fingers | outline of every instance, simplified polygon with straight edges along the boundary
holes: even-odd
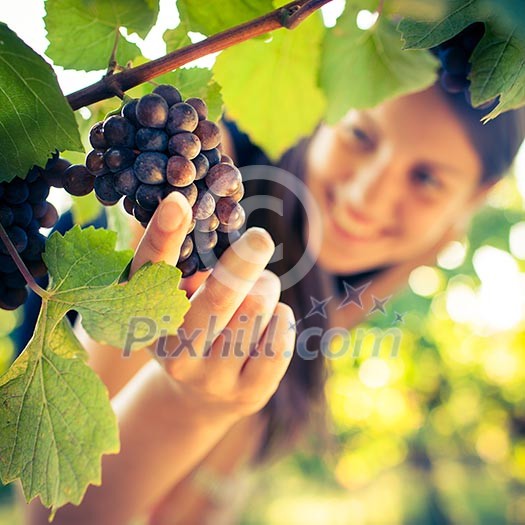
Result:
[[[191,220],[191,208],[185,197],[178,192],[172,192],[160,203],[151,220],[137,248],[130,270],[130,277],[142,266],[147,262],[154,262],[164,261],[169,264],[176,265],[180,252],[180,248],[189,228]]]
[[[251,351],[255,351],[271,319],[279,300],[280,292],[280,279],[273,273],[265,269],[259,278],[220,335],[209,349],[206,355],[205,372],[226,388],[230,388],[238,379],[239,373]]]
[[[192,352],[198,356],[202,356],[206,348],[209,347],[228,323],[255,283],[272,257],[275,247],[270,235],[264,230],[260,228],[249,228],[243,236],[225,251],[209,276],[190,299],[191,307],[186,315],[182,328],[184,335],[193,334],[191,341]],[[200,360],[194,359],[184,360],[185,354],[173,359],[168,359],[165,363],[169,371],[173,376],[176,368]],[[168,339],[166,346],[168,350],[179,345],[179,335]]]
[[[241,387],[259,393],[263,398],[265,393],[273,393],[277,388],[289,365],[293,354],[295,342],[295,319],[292,309],[284,303],[279,303],[275,309],[273,316],[258,347],[257,355],[250,356],[246,361],[241,371],[240,379]]]

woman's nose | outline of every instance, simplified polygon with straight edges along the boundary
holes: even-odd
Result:
[[[376,163],[365,166],[362,166],[349,178],[341,189],[341,202],[344,206],[351,219],[364,225],[383,225],[391,223],[399,206],[402,189],[401,179],[396,173],[396,168],[388,163]]]

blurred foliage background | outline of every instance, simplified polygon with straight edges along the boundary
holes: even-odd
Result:
[[[365,336],[359,357],[350,354],[328,361],[333,374],[325,386],[330,408],[330,430],[336,446],[319,454],[313,434],[311,445],[269,466],[257,475],[257,484],[240,524],[245,525],[368,525],[425,524],[448,525],[525,523],[525,168],[525,151],[523,147],[513,173],[496,185],[485,208],[474,217],[468,237],[449,246],[439,257],[436,266],[416,268],[405,290],[387,304],[385,314],[376,312],[350,334],[355,342],[356,331],[376,329],[376,335]],[[15,353],[9,334],[20,320],[20,313],[0,312],[0,374],[5,371]],[[20,525],[22,506],[17,504],[13,486],[0,488],[0,525]],[[392,339],[385,335],[393,326],[403,333],[397,355],[392,356]],[[383,334],[378,354],[372,355],[377,338]]]

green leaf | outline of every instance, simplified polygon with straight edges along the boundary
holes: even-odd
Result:
[[[185,293],[179,287],[181,271],[165,263],[143,265],[126,285],[119,282],[131,259],[132,251],[115,252],[116,233],[109,231],[75,226],[63,236],[56,232],[47,241],[44,257],[50,276],[50,286],[42,301],[42,307],[33,338],[6,374],[0,378],[0,477],[4,483],[20,478],[27,501],[39,495],[46,506],[56,509],[68,502],[79,504],[89,483],[100,484],[100,467],[102,454],[119,452],[117,425],[108,398],[107,390],[86,363],[86,355],[64,316],[72,308],[80,313],[83,326],[92,338],[122,348],[126,347],[126,339],[137,318],[149,318],[149,324],[139,326],[133,333],[143,347],[160,336],[176,333],[189,306]]]
[[[207,0],[204,2],[201,0],[177,0],[177,5],[181,20],[188,27],[190,31],[197,32],[207,35],[211,35],[263,15],[273,10],[272,0],[230,0],[226,2],[223,0]]]
[[[400,36],[391,22],[382,15],[369,30],[361,30],[356,23],[357,9],[347,9],[339,19],[335,27],[328,32],[324,42],[320,78],[328,102],[327,121],[333,123],[340,119],[351,108],[360,108],[371,107],[393,97],[421,90],[429,86],[436,80],[439,61],[427,51],[403,51]]]
[[[317,84],[317,79],[320,56],[320,46],[324,31],[320,16],[314,14],[292,31],[281,29],[273,32],[271,41],[250,40],[224,51],[218,56],[213,69],[215,77],[221,85],[223,98],[228,113],[252,139],[256,143],[263,148],[269,156],[275,159],[296,141],[311,132],[321,119],[326,104],[323,95]]]
[[[144,38],[155,23],[158,12],[158,0],[92,0],[88,2],[81,0],[47,0],[45,21],[50,43],[46,53],[57,64],[67,68],[90,71],[107,68],[115,40],[119,38],[116,56],[117,62],[123,65],[141,54],[136,45],[129,42],[120,34],[119,29],[124,26],[130,34],[134,32]]]
[[[28,171],[34,164],[43,166],[55,150],[63,151],[67,149],[83,150],[73,112],[62,93],[52,68],[37,54],[22,41],[4,24],[0,22],[0,182],[9,181],[16,177],[25,178]]]
[[[167,53],[169,53],[186,46],[192,43],[188,35],[188,31],[187,27],[183,24],[179,24],[176,28],[166,30],[163,35],[163,40],[165,41],[167,49]]]

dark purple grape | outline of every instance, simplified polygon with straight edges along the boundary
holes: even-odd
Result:
[[[166,170],[168,161],[168,157],[166,155],[156,152],[146,152],[140,154],[136,159],[133,168],[136,177],[142,182],[148,184],[163,184],[166,180]]]
[[[197,199],[198,194],[198,190],[195,184],[190,184],[190,185],[183,187],[175,187],[168,184],[165,189],[165,196],[174,191],[176,191],[184,195],[190,206],[194,205]]]
[[[192,207],[193,213],[193,217],[197,220],[202,220],[210,217],[215,210],[215,201],[213,197],[210,192],[203,190],[199,190],[197,198],[195,203]]]
[[[135,203],[134,210],[134,215],[137,220],[142,224],[146,224],[150,221],[152,217],[154,212],[143,208],[139,205]]]
[[[3,199],[6,203],[11,205],[20,204],[25,201],[26,201],[29,195],[29,187],[25,180],[15,178],[4,187],[4,194]]]
[[[216,261],[216,257],[214,252],[215,251],[211,250],[207,252],[200,251],[198,252],[199,260],[198,271],[205,271],[211,269],[214,265]]]
[[[196,110],[190,105],[184,102],[180,102],[171,106],[169,109],[168,119],[166,125],[167,132],[171,135],[185,131],[188,132],[193,132],[199,123],[199,118]]]
[[[67,169],[71,166],[71,162],[67,161],[66,159],[60,158],[55,159],[51,158],[47,163],[45,168],[42,172],[42,177],[46,182],[50,186],[58,188],[63,188],[64,184],[64,174]]]
[[[172,136],[169,140],[168,149],[171,155],[180,155],[190,160],[196,157],[200,152],[201,148],[200,139],[192,133],[188,132],[183,132]]]
[[[196,111],[198,115],[199,120],[207,119],[208,115],[208,109],[206,103],[202,99],[194,97],[190,97],[185,102],[193,107]]]
[[[220,162],[223,163],[229,164],[233,166],[234,166],[234,163],[230,156],[226,154],[221,154],[221,157]]]
[[[26,201],[32,204],[46,200],[49,194],[50,189],[48,183],[44,179],[39,177],[35,180],[29,184],[29,195]]]
[[[440,58],[442,62],[444,70],[445,70],[452,75],[466,75],[469,71],[469,62],[468,64],[469,57],[468,53],[462,47],[450,47],[440,52]]]
[[[104,154],[104,160],[107,166],[111,171],[115,172],[120,171],[130,166],[134,163],[135,159],[135,154],[133,150],[125,147],[110,147]]]
[[[41,260],[41,255],[45,248],[46,237],[38,232],[35,232],[28,236],[28,243],[26,249],[20,254],[24,261],[36,261]]]
[[[244,195],[245,189],[243,184],[240,184],[239,188],[235,193],[230,196],[231,198],[238,202],[242,199]]]
[[[175,87],[168,84],[162,84],[154,88],[153,93],[154,93],[164,98],[167,103],[169,107],[180,102],[181,102],[182,98],[181,94]]]
[[[132,197],[141,183],[135,175],[133,168],[130,167],[114,174],[113,182],[115,190],[120,194],[127,196]]]
[[[104,121],[103,128],[103,132],[108,146],[133,148],[135,141],[135,127],[125,118],[114,114]]]
[[[47,203],[46,211],[44,215],[38,219],[39,225],[44,228],[51,228],[55,225],[58,220],[58,213],[55,207],[51,203]]]
[[[236,167],[229,164],[220,163],[211,167],[205,179],[205,181],[209,189],[217,196],[224,197],[232,195],[236,193],[242,183],[242,176],[240,172]]]
[[[32,205],[33,214],[33,218],[35,219],[39,219],[44,216],[47,210],[49,203],[44,201],[45,202],[40,202]]]
[[[29,234],[38,232],[40,228],[41,227],[39,222],[37,219],[33,218],[25,228],[27,233]]]
[[[193,251],[194,246],[193,241],[190,235],[187,235],[184,240],[181,246],[180,253],[178,261],[179,263],[185,260],[190,256]]]
[[[107,167],[104,160],[104,150],[97,150],[93,149],[95,150],[90,151],[86,157],[86,167],[93,175],[97,176],[103,174],[108,171]]]
[[[20,253],[26,249],[28,240],[26,232],[20,227],[16,226],[12,226],[8,228],[7,227],[6,232],[17,252]],[[0,252],[6,255],[9,254],[8,250],[4,243],[0,239]]]
[[[10,255],[2,254],[0,254],[0,273],[9,273],[15,271],[17,268],[16,264]],[[1,280],[0,281],[3,283],[3,275]],[[0,243],[2,243],[1,239]]]
[[[463,76],[457,76],[449,74],[447,71],[443,71],[440,76],[440,81],[442,86],[447,92],[452,93],[459,93],[466,89],[469,85],[469,81]]]
[[[11,206],[0,204],[0,224],[5,228],[13,224],[14,218],[14,214]]]
[[[197,272],[199,265],[199,258],[196,252],[192,252],[192,253],[189,257],[182,261],[177,264],[178,268],[181,270],[183,278],[189,277]]]
[[[144,151],[163,151],[167,150],[168,142],[168,135],[163,130],[156,128],[142,128],[137,131],[136,138],[136,145],[139,150]]]
[[[226,225],[234,224],[238,223],[241,217],[244,218],[244,210],[240,204],[230,197],[221,197],[216,203],[216,208],[215,212],[221,224]]]
[[[188,234],[189,234],[193,231],[194,231],[196,224],[196,219],[192,218],[192,220],[188,228],[187,233]]]
[[[219,127],[213,122],[206,120],[201,120],[195,130],[194,129],[194,134],[198,136],[201,142],[201,146],[203,150],[210,150],[216,148],[220,144],[221,138],[221,133]]]
[[[0,294],[0,308],[7,310],[14,310],[23,304],[24,304],[28,297],[28,292],[26,287],[22,288],[6,288],[4,292]]]
[[[130,215],[134,215],[134,211],[135,201],[131,198],[127,196],[123,199],[123,206],[125,211]]]
[[[216,231],[225,233],[232,232],[239,229],[244,225],[245,221],[245,215],[244,208],[240,207],[240,213],[232,213],[232,216],[228,224],[223,223],[221,222],[218,227]]]
[[[201,152],[207,159],[209,163],[210,168],[211,167],[219,163],[221,158],[221,154],[220,151],[216,148],[209,150],[202,150]]]
[[[141,126],[155,128],[162,128],[165,126],[168,119],[168,105],[165,99],[161,96],[154,93],[143,96],[138,102],[136,108],[136,117]]]
[[[90,173],[84,165],[71,165],[64,174],[64,189],[70,194],[76,196],[83,196],[87,195],[93,191],[95,179],[95,176]]]
[[[187,186],[195,181],[196,171],[195,165],[189,160],[180,156],[173,156],[168,159],[166,175],[167,182],[173,186],[180,187]]]
[[[7,288],[14,288],[12,289],[22,288],[26,286],[26,282],[23,276],[18,269],[17,269],[12,272],[3,275],[3,280]]]
[[[208,172],[210,166],[207,157],[200,152],[192,161],[196,168],[196,174],[195,179],[200,180],[204,178]]]
[[[196,249],[199,253],[202,252],[208,252],[212,250],[216,246],[218,238],[216,231],[203,232],[195,229],[193,233],[193,238]]]
[[[107,173],[96,178],[94,184],[94,188],[96,197],[105,205],[112,205],[117,203],[121,199],[121,194],[116,191],[114,184],[114,175],[111,173]]]
[[[40,260],[38,261],[27,261],[26,265],[31,274],[32,275],[36,278],[44,277],[47,273],[47,268],[44,262]]]
[[[135,197],[136,202],[143,208],[149,211],[154,211],[162,200],[164,196],[164,187],[160,185],[140,184],[136,192]]]
[[[40,177],[42,169],[38,166],[33,166],[28,172],[25,178],[26,183],[31,184],[35,182]]]
[[[33,218],[33,211],[32,206],[27,202],[12,207],[13,215],[13,223],[25,229],[30,223]]]
[[[215,231],[218,227],[220,223],[219,219],[215,213],[214,213],[207,218],[202,220],[197,220],[195,229],[200,232],[208,232]]]
[[[125,104],[122,108],[121,115],[125,118],[132,124],[136,127],[140,127],[140,124],[136,116],[136,107],[139,99],[133,99]]]
[[[104,133],[103,127],[104,123],[102,122],[98,122],[93,125],[89,133],[89,141],[91,145],[94,149],[106,149],[109,145],[106,140]]]

